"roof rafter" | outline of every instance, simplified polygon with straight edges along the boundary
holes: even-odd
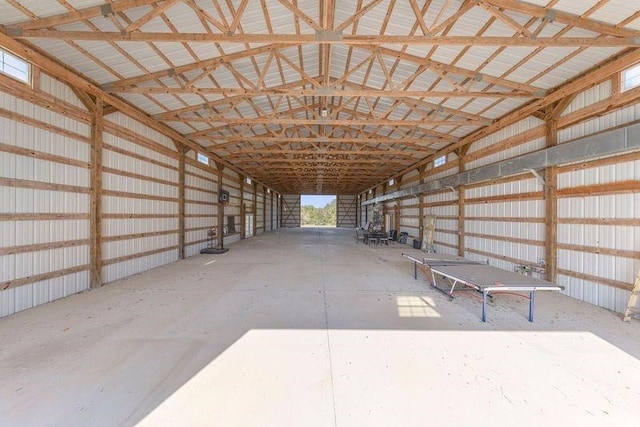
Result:
[[[503,9],[517,12],[539,18],[546,18],[567,25],[588,30],[605,35],[612,36],[616,38],[635,37],[640,37],[640,31],[632,30],[615,26],[584,18],[572,14],[557,10],[551,10],[535,5],[517,0],[482,0],[483,2]]]
[[[187,42],[210,43],[267,44],[300,45],[311,44],[333,44],[358,46],[369,45],[417,45],[438,46],[442,45],[457,46],[500,46],[563,47],[634,47],[639,45],[640,32],[630,31],[631,35],[599,38],[595,40],[588,37],[493,37],[487,36],[480,39],[468,36],[426,36],[384,35],[344,35],[334,38],[326,38],[313,34],[236,34],[152,32],[124,32],[63,31],[39,29],[23,29],[19,27],[11,26],[6,27],[7,34],[17,39],[52,39],[127,42]]]

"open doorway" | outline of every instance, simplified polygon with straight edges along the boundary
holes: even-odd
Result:
[[[336,227],[336,195],[301,195],[301,226],[305,227]]]

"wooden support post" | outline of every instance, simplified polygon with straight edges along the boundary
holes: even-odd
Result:
[[[186,148],[178,144],[176,144],[179,154],[179,199],[178,218],[179,240],[178,244],[179,250],[179,259],[185,259],[185,166]]]
[[[466,249],[465,237],[466,229],[465,223],[466,219],[465,212],[465,185],[460,185],[457,190],[458,200],[458,255],[464,258]],[[465,172],[466,167],[465,157],[471,147],[472,144],[470,144],[459,148],[456,152],[458,156],[458,167],[459,173]]]
[[[465,185],[458,186],[458,255],[464,258],[466,249],[465,242]]]
[[[246,239],[245,232],[245,217],[244,194],[244,187],[245,177],[239,174],[240,184],[240,239]]]
[[[425,225],[424,221],[425,211],[425,207],[426,203],[424,203],[425,197],[422,193],[417,196],[418,204],[418,220],[420,247],[422,248],[423,241],[425,236],[425,231],[424,227]],[[422,167],[419,170],[419,184],[423,184],[425,181],[426,168]]]
[[[557,167],[553,166],[545,169],[544,175],[545,183],[544,193],[545,203],[545,261],[546,265],[545,272],[545,279],[555,283],[557,280],[557,250],[558,246],[557,239],[557,227],[558,223],[557,206]],[[556,110],[553,114],[547,117],[546,124],[546,144],[548,148],[557,144],[557,118],[560,112]]]
[[[225,225],[224,210],[224,203],[220,203],[218,200],[217,218],[218,234],[220,241],[217,245],[221,245],[223,239],[225,235],[224,230]],[[215,164],[217,171],[217,182],[218,196],[221,189],[223,189],[223,173],[224,167],[222,164],[215,162]]]
[[[102,194],[103,156],[104,104],[102,98],[97,98],[95,104],[95,110],[93,111],[91,125],[91,169],[90,186],[91,190],[90,201],[90,288],[96,288],[102,286]]]
[[[464,258],[465,254],[465,189],[465,185],[460,185],[457,190],[458,198],[458,255]],[[459,172],[461,173],[465,171],[465,167],[464,158],[460,156],[459,161]]]
[[[253,226],[252,228],[254,237],[257,233],[257,227],[256,229],[257,223],[257,183],[253,182],[253,195],[252,220]]]
[[[278,206],[279,220],[279,227],[282,228],[283,226],[283,217],[282,212],[283,214],[283,208],[284,198],[280,194]]]
[[[266,201],[267,195],[266,188],[263,184],[262,186],[262,190],[263,194],[262,201],[263,199],[263,205],[262,209],[263,213],[263,223],[262,221],[263,227],[263,233],[266,233],[267,229],[266,220]]]

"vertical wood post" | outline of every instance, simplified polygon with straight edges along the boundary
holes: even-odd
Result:
[[[240,239],[246,239],[245,230],[245,222],[246,220],[245,216],[246,212],[244,204],[244,191],[245,177],[241,175],[239,176],[240,180]]]
[[[557,240],[557,226],[558,222],[557,209],[557,167],[553,166],[545,169],[544,175],[545,183],[544,193],[545,203],[545,261],[546,265],[545,274],[545,279],[555,283],[557,280],[557,249],[558,245]],[[557,145],[557,113],[547,117],[546,124],[546,144],[548,148]]]
[[[90,288],[96,288],[102,286],[102,198],[103,150],[104,110],[104,104],[102,98],[97,98],[95,104],[95,110],[93,111],[91,123],[91,171],[90,184],[91,188],[90,203]]]
[[[217,207],[218,205],[217,214],[218,237],[222,241],[217,244],[220,245],[225,236],[224,229],[225,224],[224,209],[224,203],[220,203],[218,200]],[[219,197],[220,190],[223,189],[223,172],[224,166],[219,163],[215,163],[217,170],[217,185],[218,195]]]
[[[267,206],[266,202],[267,194],[266,188],[263,184],[262,187],[263,198],[262,196],[263,203],[262,212],[263,210],[263,223],[262,221],[263,227],[263,233],[266,233],[267,229],[266,220],[266,206]]]
[[[460,185],[457,192],[458,196],[458,255],[464,258],[466,246],[465,245],[465,185]],[[460,173],[465,171],[465,166],[464,157],[460,155],[459,160],[459,171]]]
[[[278,209],[279,209],[278,213],[279,215],[278,220],[279,218],[280,227],[281,229],[284,225],[283,215],[284,209],[284,198],[281,193],[279,199],[279,201],[278,205],[279,205]]]
[[[424,204],[425,197],[422,193],[417,196],[418,204],[418,223],[420,246],[422,249],[422,244],[424,237],[424,214],[425,214],[424,210],[426,202]],[[426,171],[426,167],[423,166],[418,169],[419,178],[418,183],[423,185]]]
[[[257,183],[253,182],[253,207],[252,209],[253,213],[252,217],[253,233],[254,237],[257,233]]]
[[[176,143],[179,153],[179,195],[178,193],[179,203],[178,216],[179,240],[178,244],[179,250],[179,259],[185,259],[185,171],[186,165],[185,167],[186,149],[182,146]]]

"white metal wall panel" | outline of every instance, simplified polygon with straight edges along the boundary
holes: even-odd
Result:
[[[600,101],[608,99],[612,94],[612,84],[611,80],[607,80],[584,91],[576,95],[572,101],[562,114],[562,117],[592,105]]]
[[[228,169],[224,169],[223,181],[221,189],[229,191],[230,199],[229,203],[224,206],[224,223],[226,226],[228,216],[234,216],[234,221],[236,233],[225,236],[225,245],[228,244],[234,243],[240,240],[241,223],[240,196],[240,178],[237,173]]]
[[[217,193],[218,189],[217,180],[217,172],[212,168],[208,171],[188,163],[185,166],[185,256],[191,256],[199,253],[202,248],[206,247],[207,230],[218,224],[218,216]]]
[[[106,283],[156,267],[178,259],[178,155],[170,156],[168,149],[174,148],[169,139],[120,113],[107,116],[107,120],[157,144],[156,149],[110,133],[111,125],[106,124],[104,138],[106,146],[103,157],[105,167],[115,171],[103,173],[103,212],[105,216],[103,220],[103,281]],[[136,154],[137,158],[113,150],[108,147],[112,146]],[[118,218],[124,214],[131,214],[134,218]],[[154,235],[141,237],[147,233],[157,233]]]
[[[640,119],[640,104],[637,104],[594,118],[573,126],[563,129],[558,132],[558,143],[562,143],[596,133],[604,131],[611,128],[625,124],[630,124]]]
[[[69,87],[65,84],[44,73],[40,74],[39,88],[43,91],[55,97],[60,100],[64,101],[73,105],[79,109],[86,111],[86,108],[82,102]]]
[[[427,195],[423,197],[423,202],[426,206],[423,210],[423,215],[436,215],[435,249],[439,253],[453,253],[457,254],[458,240],[458,222],[457,218],[458,214],[457,194],[452,191],[447,191]]]
[[[518,200],[518,194],[541,192],[540,183],[533,177],[524,177],[520,180],[483,185],[465,189],[465,251],[471,259],[486,261],[488,259],[491,265],[513,271],[515,266],[524,263],[535,263],[544,257],[544,247],[545,229],[542,223],[523,220],[515,222],[507,220],[515,218],[544,218],[545,201],[541,199]],[[491,197],[512,195],[512,199],[502,201],[491,201]],[[521,242],[517,240],[529,240],[540,244]],[[479,217],[483,220],[473,220]],[[484,218],[493,218],[490,221]]]
[[[499,151],[499,152],[485,156],[473,161],[468,162],[465,166],[466,170],[471,170],[482,166],[491,164],[514,157],[542,149],[546,146],[546,139],[543,137],[532,139],[526,143],[520,144],[508,150]]]
[[[419,198],[411,197],[413,198],[404,199],[399,201],[400,209],[400,227],[397,233],[404,232],[409,234],[410,239],[419,237],[420,233],[419,226],[419,214],[420,216],[419,202]],[[407,240],[407,243],[411,244],[411,240]]]
[[[116,112],[107,116],[108,121],[123,127],[143,137],[153,141],[158,144],[172,151],[176,151],[175,145],[172,139],[161,133],[155,130],[120,112]]]
[[[543,122],[533,117],[528,117],[518,122],[508,126],[492,134],[473,143],[469,149],[468,154],[471,154],[484,149],[502,141],[510,138],[525,132],[530,131],[541,125]]]
[[[88,214],[89,206],[89,160],[90,148],[87,140],[90,130],[87,124],[7,94],[0,92],[0,108],[38,121],[45,125],[51,125],[50,129],[44,129],[4,117],[0,117],[0,143],[25,149],[38,153],[55,155],[73,161],[85,162],[85,166],[71,165],[61,161],[46,160],[0,151],[0,177],[43,184],[63,185],[77,188],[63,191],[15,186],[0,186],[0,213],[16,215],[12,220],[0,220],[0,248],[10,248],[40,244],[52,244],[52,248],[32,251],[10,249],[7,254],[0,256],[0,283],[23,279],[67,269],[87,268],[83,270],[0,291],[0,317],[55,300],[88,289],[88,250],[89,228]],[[74,93],[66,86],[41,73],[42,88],[62,101],[75,105],[81,110]],[[19,217],[22,215],[59,213],[62,218],[54,220]],[[86,241],[86,243],[62,248],[62,242],[71,240]],[[77,137],[57,133],[56,128],[77,135]],[[86,218],[64,218],[64,215],[79,215]]]
[[[265,214],[265,194],[263,190],[262,186],[258,186],[256,194],[256,206],[255,210],[256,220],[256,229],[254,230],[254,234],[262,234],[265,230]]]
[[[607,279],[631,286],[640,267],[640,225],[616,225],[614,220],[640,220],[640,193],[617,194],[569,197],[558,199],[558,214],[560,222],[558,226],[558,244],[592,248],[588,251],[562,249],[558,250],[558,269],[568,273],[559,275],[559,282],[566,287],[565,292],[572,297],[619,312],[624,311],[629,297],[629,291],[598,282],[597,278]],[[558,175],[558,186],[559,190],[590,185],[607,184],[624,181],[640,180],[640,160],[623,162],[582,170],[569,172]],[[636,256],[614,256],[599,252],[608,250],[636,254]],[[572,272],[578,276],[587,275],[596,279],[592,280],[571,276]],[[597,224],[599,220],[608,220],[614,223]],[[573,223],[584,219],[584,223]],[[572,223],[562,222],[570,219]]]
[[[336,200],[336,207],[337,209],[336,213],[337,217],[337,227],[356,228],[356,220],[357,196],[353,195],[337,195]]]
[[[280,210],[280,200],[282,196],[279,194],[274,194],[272,204],[273,214],[271,218],[271,230],[277,230],[280,226],[280,220],[282,213]]]
[[[265,231],[273,231],[273,223],[272,216],[274,216],[272,198],[273,200],[273,194],[270,190],[266,193],[265,198]]]
[[[243,178],[243,203],[246,207],[245,214],[245,218],[241,218],[242,223],[246,232],[247,229],[246,224],[246,215],[252,215],[252,221],[256,221],[256,205],[254,201],[254,197],[256,188],[253,184],[249,184],[246,182],[246,178]],[[251,228],[253,234],[249,235],[244,234],[246,239],[255,235],[255,230],[252,223]]]

